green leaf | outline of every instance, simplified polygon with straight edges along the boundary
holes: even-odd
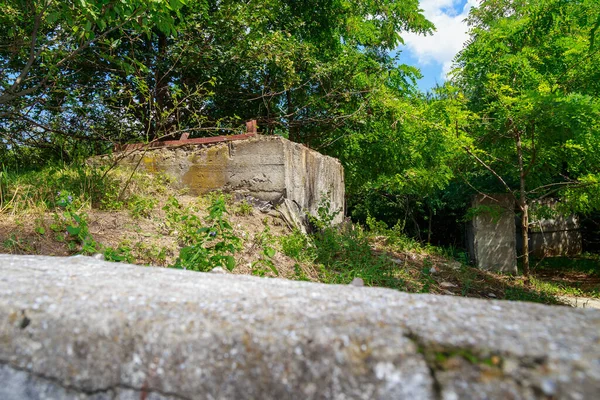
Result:
[[[269,262],[267,263],[273,273],[277,276],[279,276],[279,273],[275,266],[273,262]]]
[[[81,229],[80,227],[68,226],[66,227],[67,231],[70,235],[75,236],[79,235],[80,231],[81,233]]]
[[[235,261],[234,257],[230,256],[225,256],[225,258],[226,266],[229,271],[233,271],[233,270],[235,267]]]
[[[52,12],[48,14],[47,19],[48,23],[53,24],[57,21],[60,15],[59,12]]]
[[[264,253],[267,257],[272,258],[275,256],[276,252],[277,251],[273,248],[269,247],[265,247],[264,249]]]

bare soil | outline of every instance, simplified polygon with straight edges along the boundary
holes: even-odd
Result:
[[[90,234],[95,241],[106,247],[116,248],[125,246],[130,248],[136,263],[166,267],[174,263],[182,246],[178,241],[176,231],[172,232],[165,226],[164,200],[154,208],[149,218],[134,218],[128,210],[118,211],[105,211],[94,209],[81,211],[86,214]],[[26,254],[60,256],[75,255],[80,249],[70,250],[66,242],[60,239],[64,232],[54,232],[51,227],[56,217],[54,212],[46,212],[15,215],[0,214],[0,252],[16,254]],[[291,233],[290,229],[274,210],[266,214],[254,208],[249,215],[237,215],[231,212],[227,217],[238,237],[242,239],[243,249],[237,254],[236,267],[232,272],[238,274],[253,274],[252,264],[261,257],[262,248],[257,240],[267,226],[273,238],[272,244],[276,249],[279,245],[276,238]],[[279,273],[279,277],[292,278],[296,275],[296,268],[300,268],[308,279],[317,281],[317,273],[312,267],[298,264],[278,250],[272,260]],[[184,207],[198,203],[198,197],[178,195],[178,200]],[[202,218],[206,217],[206,211],[201,209],[196,214]],[[276,276],[272,271],[261,273],[266,276]],[[236,204],[231,204],[229,208],[234,209]]]

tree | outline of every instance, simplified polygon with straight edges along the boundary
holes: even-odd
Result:
[[[83,66],[91,56],[107,57],[108,53],[100,51],[104,44],[114,43],[114,34],[129,30],[147,32],[154,29],[166,35],[172,34],[178,11],[184,4],[183,0],[164,1],[138,0],[115,1],[107,0],[80,0],[76,2],[52,0],[2,0],[0,4],[2,11],[0,18],[0,143],[14,151],[21,146],[50,147],[56,135],[92,141],[94,137],[90,136],[78,120],[81,115],[77,110],[92,108],[85,106],[96,103],[97,99],[84,97],[82,87],[94,81],[81,80],[85,73]],[[104,112],[97,108],[89,113],[98,115]]]
[[[417,0],[354,1],[312,0],[302,2],[285,0],[268,0],[260,2],[223,1],[216,7],[209,7],[210,20],[205,31],[210,40],[209,44],[202,40],[191,41],[191,49],[202,49],[191,53],[185,64],[190,66],[186,74],[189,83],[193,76],[199,83],[215,78],[210,104],[205,109],[213,121],[237,115],[243,119],[256,118],[267,133],[278,133],[288,136],[292,140],[315,146],[322,146],[347,122],[363,110],[368,98],[377,91],[390,71],[396,68],[395,60],[386,53],[400,42],[399,30],[428,33],[433,27],[419,12]]]
[[[257,119],[266,133],[278,133],[314,146],[329,143],[331,137],[350,120],[362,118],[369,97],[377,94],[384,77],[396,68],[397,59],[386,54],[401,41],[399,31],[431,32],[432,26],[419,11],[417,0],[402,1],[312,0],[302,2],[286,0],[242,1],[234,0],[172,1],[130,0],[85,0],[78,2],[4,0],[0,32],[0,60],[3,70],[0,109],[3,142],[14,150],[22,146],[49,147],[63,154],[90,142],[153,140],[186,132],[202,136],[208,131],[234,127],[247,119]]]
[[[468,19],[471,38],[462,52],[457,56],[454,83],[463,90],[469,101],[468,108],[478,116],[478,122],[463,132],[464,149],[472,158],[495,182],[496,189],[513,194],[520,211],[523,242],[523,265],[525,274],[529,274],[529,252],[528,248],[529,208],[532,199],[554,196],[584,190],[599,177],[600,121],[600,44],[596,37],[600,22],[600,4],[595,0],[564,1],[560,0],[487,0],[472,11]]]

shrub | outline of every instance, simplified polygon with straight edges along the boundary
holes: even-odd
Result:
[[[171,214],[172,219],[174,217],[188,226],[187,239],[191,244],[181,249],[179,256],[172,267],[176,268],[207,272],[216,267],[224,267],[231,271],[235,268],[235,261],[234,254],[241,249],[241,240],[234,234],[233,229],[225,217],[227,213],[225,199],[221,197],[216,197],[209,209],[209,216],[205,219],[209,226],[203,227],[193,230],[189,228],[189,222],[197,219],[191,218],[192,216],[188,214],[179,215],[175,214]]]
[[[140,217],[149,218],[153,210],[157,204],[157,200],[150,197],[143,196],[139,195],[133,195],[129,200],[128,207],[133,218],[142,218]]]

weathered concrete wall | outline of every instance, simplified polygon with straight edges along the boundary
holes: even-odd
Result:
[[[547,257],[568,256],[575,256],[581,254],[582,250],[582,236],[580,230],[573,230],[569,231],[556,231],[532,232],[530,236],[530,244],[533,255],[539,258]]]
[[[552,218],[543,218],[531,221],[530,234],[530,249],[533,255],[539,258],[559,256],[573,256],[581,254],[582,250],[582,236],[580,228],[579,219],[574,215],[565,215],[555,211],[556,215]],[[542,204],[552,210],[556,208],[556,202],[552,201],[546,201]]]
[[[240,276],[195,273],[186,271],[108,263],[85,257],[62,258],[0,255],[0,400],[55,399],[407,399],[437,399],[514,398],[595,399],[600,391],[600,311],[513,302],[489,301],[435,295],[411,295],[392,290],[349,286],[337,286]]]
[[[468,243],[471,256],[477,267],[480,269],[517,274],[516,233],[514,206],[514,200],[511,195],[495,194],[490,196],[477,195],[472,202],[472,207],[480,210],[473,219],[469,227]]]
[[[201,194],[217,189],[244,194],[277,204],[286,199],[293,201],[304,211],[308,211],[315,215],[322,196],[328,197],[333,210],[341,210],[334,223],[342,222],[344,211],[344,196],[345,190],[343,168],[340,162],[333,158],[326,156],[280,137],[255,136],[255,138],[213,145],[206,147],[188,147],[155,149],[146,152],[138,151],[120,161],[121,165],[133,167],[138,166],[152,173],[163,172],[175,178],[181,187],[188,187],[191,194]]]
[[[315,217],[322,199],[328,199],[330,203],[330,212],[338,212],[333,223],[341,223],[344,217],[345,203],[345,186],[343,168],[339,162],[333,162],[331,157],[325,157],[319,153],[308,149],[304,146],[284,139],[285,169],[286,197],[295,202],[301,209],[309,211]]]

